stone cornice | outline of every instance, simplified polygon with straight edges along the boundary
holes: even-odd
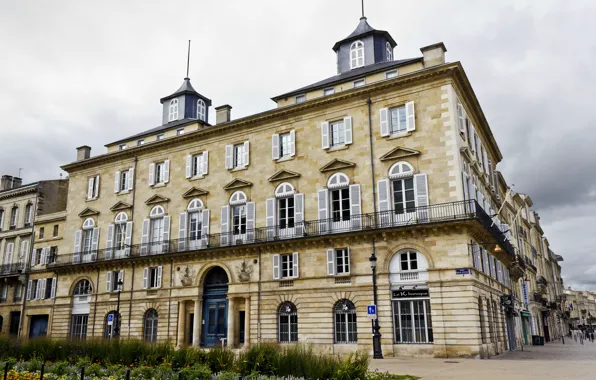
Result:
[[[0,200],[16,197],[36,192],[38,188],[37,183],[35,184],[34,184],[17,188],[8,190],[4,190],[3,192],[0,192]]]

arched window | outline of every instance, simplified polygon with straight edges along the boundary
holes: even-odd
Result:
[[[121,212],[117,214],[115,218],[115,224],[120,224],[125,223],[128,221],[128,217],[126,213],[125,212]]]
[[[348,176],[342,173],[334,173],[329,179],[327,185],[329,190],[330,202],[329,206],[330,208],[330,214],[333,224],[333,229],[338,230],[351,227],[351,212],[350,191],[349,186],[350,182]]]
[[[232,205],[245,204],[247,200],[246,194],[245,193],[241,191],[236,191],[238,192],[233,193],[231,197],[230,198],[229,204]]]
[[[351,69],[357,68],[363,66],[364,66],[364,43],[361,41],[356,41],[351,44],[350,49],[350,65]]]
[[[172,121],[178,120],[179,107],[178,103],[179,103],[178,99],[173,99],[170,101],[169,110],[169,119],[167,119],[171,122]]]
[[[92,286],[89,280],[83,279],[78,282],[75,287],[73,295],[75,296],[79,296],[88,295],[92,294]]]
[[[202,220],[202,216],[203,204],[201,200],[197,199],[192,199],[187,207],[188,223],[188,237],[190,246],[189,249],[195,249],[199,247],[201,242]]]
[[[197,102],[197,118],[202,121],[206,121],[206,106],[205,102],[201,99],[200,98]]]
[[[105,316],[104,321],[104,338],[109,339],[115,337],[119,335],[119,330],[118,325],[121,317],[117,314],[116,310],[112,310]]]
[[[201,200],[196,198],[191,201],[190,201],[188,206],[187,209],[188,212],[194,212],[199,211],[203,209],[203,204]]]
[[[293,186],[291,184],[287,183],[282,183],[276,188],[275,193],[276,198],[284,198],[293,196],[295,194],[295,190]]]
[[[85,230],[93,229],[95,226],[95,221],[91,218],[87,218],[84,222],[82,228]]]
[[[245,235],[247,230],[247,198],[245,193],[241,191],[237,191],[230,196],[230,201],[232,220],[232,231],[233,235]]]
[[[155,206],[150,212],[150,218],[159,218],[164,216],[165,214],[165,212],[162,206]]]
[[[334,173],[329,179],[327,185],[328,188],[331,189],[337,188],[348,187],[350,182],[348,176],[342,173]]]
[[[392,48],[390,43],[388,41],[386,44],[386,60],[388,61],[392,61],[393,59],[393,48]]]
[[[389,177],[391,181],[391,197],[393,202],[392,204],[395,215],[396,222],[402,222],[407,223],[410,219],[410,215],[415,212],[416,205],[414,179],[414,169],[408,162],[398,162],[391,167],[389,171]]]
[[[273,204],[277,203],[277,207],[276,211],[277,219],[278,235],[283,236],[294,233],[296,211],[295,196],[295,189],[290,183],[282,183],[275,189],[275,199],[270,200]],[[268,212],[275,207],[272,205],[268,206]],[[274,219],[276,215],[272,215]],[[267,231],[272,233],[274,231]]]
[[[298,329],[297,310],[294,304],[288,301],[286,301],[279,306],[278,313],[278,337],[279,343],[293,343],[298,341]]]
[[[335,327],[335,343],[357,343],[357,319],[355,306],[351,301],[344,299],[337,302],[334,307]]]
[[[143,337],[145,341],[153,343],[157,341],[158,317],[158,312],[154,309],[150,309],[145,313],[144,320],[144,327],[143,331],[144,331]]]
[[[165,213],[163,207],[158,205],[154,207],[150,212],[150,251],[154,254],[158,254],[163,252],[164,219]]]
[[[389,173],[389,178],[393,179],[413,176],[414,172],[414,170],[412,166],[408,163],[403,161],[395,164],[390,168]]]
[[[115,216],[114,235],[113,248],[116,252],[116,256],[119,257],[123,253],[126,248],[126,242],[128,215],[124,212],[120,212]]]

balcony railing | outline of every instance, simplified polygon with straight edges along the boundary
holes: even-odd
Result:
[[[396,228],[435,223],[451,222],[461,220],[478,220],[484,228],[488,230],[499,245],[510,255],[514,256],[514,249],[502,232],[476,201],[471,200],[404,209],[397,213],[393,210],[367,214],[353,215],[347,218],[341,217],[307,221],[296,223],[285,228],[273,227],[264,227],[251,230],[241,229],[226,233],[219,233],[200,236],[195,239],[174,239],[127,246],[122,249],[102,249],[94,251],[57,255],[55,263],[48,264],[47,267],[57,267],[83,263],[97,262],[181,252],[240,246],[261,243],[299,239],[337,234]]]
[[[0,276],[8,276],[17,275],[23,273],[26,268],[26,267],[25,263],[21,262],[17,262],[19,263],[12,263],[0,265]]]

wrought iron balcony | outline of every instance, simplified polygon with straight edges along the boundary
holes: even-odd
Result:
[[[11,276],[19,275],[20,274],[24,272],[27,268],[27,267],[24,262],[19,262],[17,263],[12,263],[0,265],[0,277]]]
[[[546,286],[548,283],[547,279],[543,276],[539,275],[541,276],[538,276],[536,282],[537,280],[537,284],[544,285]]]
[[[128,246],[121,249],[102,249],[94,251],[57,255],[55,262],[47,265],[48,268],[66,266],[74,264],[99,262],[147,256],[225,248],[264,243],[326,236],[335,234],[356,233],[379,230],[408,228],[413,226],[462,221],[478,221],[493,237],[503,250],[512,256],[516,255],[513,247],[502,232],[476,201],[470,200],[405,209],[398,212],[394,210],[372,213],[325,219],[306,221],[283,227],[262,227],[251,230],[240,229],[227,233],[218,233],[183,239],[173,239]]]

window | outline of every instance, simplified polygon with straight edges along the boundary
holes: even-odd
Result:
[[[165,162],[155,163],[155,182],[156,184],[165,183]]]
[[[334,307],[335,325],[335,343],[357,343],[357,319],[355,306],[351,301],[344,299],[336,303]]]
[[[278,337],[279,343],[293,343],[298,341],[298,328],[297,311],[295,305],[290,302],[286,301],[279,307],[278,314]]]
[[[53,237],[58,237],[59,229],[59,225],[54,225],[53,228]]]
[[[329,128],[331,135],[331,146],[337,146],[345,144],[345,125],[343,120],[332,122],[329,124]]]
[[[57,246],[51,246],[50,249],[49,257],[47,259],[47,264],[52,264],[56,263],[57,257]]]
[[[44,227],[40,227],[39,232],[39,239],[44,239],[44,235],[45,231]]]
[[[46,283],[45,288],[45,294],[42,295],[43,299],[49,299],[53,298],[52,290],[55,286],[54,283],[56,280],[56,278],[49,278],[45,279]]]
[[[32,265],[40,265],[43,255],[43,248],[39,248],[35,250],[35,259],[32,263]]]
[[[91,253],[92,247],[92,240],[95,223],[92,218],[89,218],[84,221],[83,225],[82,248],[82,253],[85,255]]]
[[[295,209],[294,206],[294,196],[283,198],[278,199],[278,225],[280,229],[294,228]]]
[[[282,254],[284,255],[280,255],[281,267],[281,278],[291,278],[295,277],[294,268],[294,260],[293,254]]]
[[[25,226],[29,226],[32,224],[33,216],[33,208],[31,203],[29,203],[26,205],[25,212]]]
[[[331,190],[331,215],[333,222],[350,221],[350,205],[349,188],[346,188]]]
[[[398,74],[397,70],[391,70],[393,71],[386,72],[386,79],[390,79],[394,78],[398,76]]]
[[[392,48],[390,43],[388,42],[386,42],[386,60],[388,61],[392,61],[393,59],[393,48]]]
[[[353,82],[353,87],[356,88],[363,87],[365,84],[365,79],[360,79]]]
[[[177,129],[176,134],[178,136],[183,135],[185,131],[184,132],[184,128],[179,128],[181,129]]]
[[[72,315],[70,337],[74,339],[85,339],[87,334],[88,318],[88,314],[82,314],[78,315]]]
[[[4,211],[1,207],[0,210],[0,230],[1,232],[3,227],[4,221]]]
[[[106,291],[109,292],[114,292],[118,291],[118,290],[122,291],[122,287],[119,289],[118,282],[123,282],[124,280],[124,272],[125,271],[122,270],[118,271],[108,271],[106,274]]]
[[[119,251],[124,251],[126,248],[126,243],[127,226],[128,218],[126,213],[122,212],[117,215],[115,219],[114,230],[114,234],[113,249],[116,251],[118,256]]]
[[[159,141],[164,139],[164,134],[162,133],[158,134],[156,136],[156,141]]]
[[[187,160],[187,165],[189,165],[187,168],[187,178],[191,178],[201,176],[207,174],[207,168],[208,152],[206,151],[200,154],[189,155]]]
[[[152,253],[161,253],[163,248],[164,222],[164,212],[162,206],[156,206],[152,211],[150,217],[150,245]]]
[[[73,295],[76,296],[83,296],[92,294],[92,286],[90,282],[88,280],[84,279],[85,280],[80,280],[75,287]]]
[[[198,199],[193,199],[189,204],[188,209],[188,232],[189,242],[192,248],[196,247],[200,245],[202,229],[202,220],[203,216],[202,214],[203,206],[202,202]]]
[[[14,301],[17,302],[21,301],[22,299],[23,291],[24,287],[22,283],[18,281],[15,290]]]
[[[287,157],[291,156],[292,152],[291,151],[292,142],[291,133],[287,132],[289,133],[284,133],[279,135],[280,147],[280,155],[279,153],[280,158]]]
[[[88,191],[87,198],[90,199],[94,199],[98,197],[99,185],[99,175],[89,178],[88,183]]]
[[[141,139],[137,140],[137,146],[141,146],[144,145],[144,141],[145,143],[144,139]]]
[[[119,176],[120,176],[119,180],[118,189],[119,192],[127,191],[129,188],[128,184],[129,178],[129,170],[124,170],[120,172]]]
[[[400,271],[411,271],[418,270],[418,267],[417,252],[413,251],[408,251],[410,252],[404,252],[400,254]]]
[[[161,288],[162,274],[162,265],[157,267],[150,267],[144,269],[144,289],[152,289]]]
[[[245,144],[237,144],[233,146],[233,168],[243,167],[247,165],[248,163],[246,159],[245,150]]]
[[[299,95],[295,97],[295,104],[299,104],[305,102],[306,100],[306,96],[304,95]]]
[[[240,205],[232,206],[232,230],[234,235],[241,235],[246,234],[246,204]]]
[[[8,289],[8,284],[6,283],[0,283],[0,303],[4,303],[7,301]]]
[[[158,317],[158,312],[154,309],[150,309],[145,313],[144,320],[144,327],[143,331],[144,331],[143,337],[146,342],[156,343],[157,339]]]
[[[328,96],[333,94],[335,93],[335,89],[333,88],[326,88],[328,89],[324,89],[323,94],[324,96]]]
[[[393,300],[394,333],[395,343],[433,343],[433,333],[431,319],[431,311],[429,299],[415,299],[411,300]]]
[[[127,145],[125,144],[120,144],[119,146],[119,150],[121,151],[126,149],[127,147]]]
[[[390,133],[394,133],[405,132],[407,129],[407,124],[406,109],[405,105],[389,109],[390,117]]]
[[[350,273],[350,263],[349,248],[343,248],[341,249],[335,249],[334,255],[335,274],[339,275],[348,274]]]
[[[39,294],[37,293],[39,292],[40,280],[36,280],[38,279],[34,280],[31,280],[31,286],[30,290],[32,295],[27,297],[33,300],[37,299]]]
[[[178,120],[179,114],[178,116],[179,107],[179,103],[178,99],[173,99],[170,101],[169,108],[169,119],[168,117],[169,123],[173,121]]]
[[[360,41],[356,41],[351,44],[350,49],[350,68],[352,69],[364,66],[364,43]]]
[[[197,102],[197,119],[201,120],[202,121],[206,121],[206,106],[205,102],[201,99],[200,98]]]
[[[10,228],[12,229],[16,228],[17,224],[18,216],[18,207],[16,207],[16,206],[11,209],[11,211]]]
[[[410,213],[415,211],[415,202],[414,181],[413,177],[411,178],[392,180],[393,206],[394,212],[397,216],[405,213]]]

